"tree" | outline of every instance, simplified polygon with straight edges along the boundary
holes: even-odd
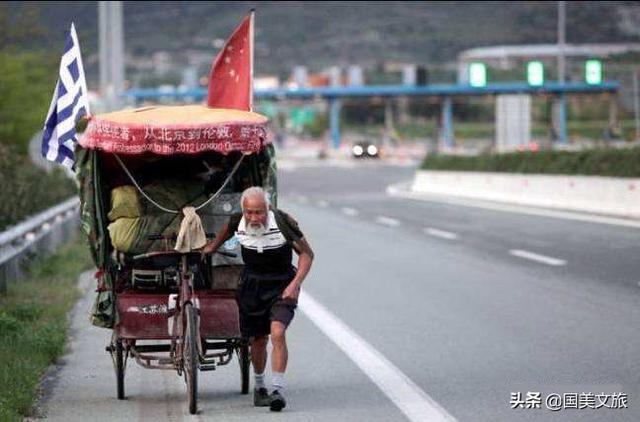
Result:
[[[20,153],[26,154],[30,137],[42,128],[50,102],[57,76],[57,64],[54,54],[29,49],[29,45],[38,45],[38,40],[46,34],[39,22],[39,13],[37,7],[30,5],[24,5],[15,19],[9,19],[9,10],[5,3],[0,3],[0,143],[11,145]],[[12,26],[11,21],[15,22]]]
[[[33,52],[11,53],[4,51],[0,51],[0,142],[11,145],[20,153],[26,154],[30,137],[43,127],[47,111],[50,103],[58,72],[55,61],[44,53]]]

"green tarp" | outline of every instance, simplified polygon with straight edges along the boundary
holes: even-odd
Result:
[[[93,260],[99,271],[97,294],[92,311],[91,321],[94,325],[112,329],[117,319],[113,287],[117,274],[117,264],[111,257],[113,248],[108,228],[110,222],[107,216],[111,209],[111,192],[115,184],[122,185],[123,180],[128,182],[124,174],[115,174],[112,166],[108,172],[104,168],[108,158],[103,152],[78,148],[77,152],[76,169],[80,187],[81,213],[82,229],[86,236]],[[208,207],[200,212],[205,227],[219,227],[223,218],[220,211],[228,213],[239,210],[239,204],[222,207],[223,201],[238,200],[240,192],[251,186],[261,186],[269,193],[272,204],[277,207],[277,178],[274,147],[270,143],[260,153],[247,156],[230,183],[220,196]],[[186,205],[199,205],[207,199],[200,185],[181,179],[159,179],[146,183],[144,189],[155,192],[151,196],[155,201],[170,209],[180,209]],[[155,208],[145,199],[139,199],[144,216],[153,216],[155,221],[147,221],[144,227],[133,227],[138,232],[129,234],[137,253],[164,249],[164,241],[148,241],[143,233],[154,233],[178,230],[182,215],[169,214]],[[171,160],[171,157],[163,157],[162,160]],[[142,176],[134,173],[134,177]]]

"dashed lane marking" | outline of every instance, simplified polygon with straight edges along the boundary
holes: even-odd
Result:
[[[384,216],[378,216],[375,221],[380,224],[385,225],[391,227],[396,227],[400,225],[401,224],[399,220],[392,218]]]
[[[455,233],[428,227],[424,229],[424,232],[429,235],[441,238],[450,240],[454,240],[458,238],[458,235]]]
[[[342,213],[343,213],[349,216],[355,216],[359,215],[359,211],[353,208],[344,207],[341,209]]]
[[[556,258],[538,254],[531,252],[523,250],[510,250],[509,253],[514,256],[553,266],[562,266],[566,265],[566,261],[561,259]]]

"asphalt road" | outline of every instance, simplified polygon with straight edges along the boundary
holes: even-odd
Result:
[[[50,381],[43,410],[53,420],[132,420],[244,420],[248,418],[300,420],[373,420],[548,421],[640,421],[638,374],[640,281],[637,242],[639,229],[475,208],[435,202],[393,198],[385,194],[386,185],[410,178],[413,169],[375,163],[350,164],[331,166],[291,166],[280,175],[280,207],[294,214],[317,254],[314,267],[306,283],[296,319],[289,330],[290,362],[287,377],[289,406],[281,415],[253,407],[248,397],[239,395],[239,371],[236,363],[202,375],[200,414],[191,418],[187,412],[184,383],[172,372],[144,370],[130,364],[127,374],[127,401],[115,400],[115,379],[105,347],[110,332],[88,326],[86,315],[92,295],[89,287],[75,314],[71,349],[57,375]],[[557,393],[567,401],[556,411],[547,409],[547,396]],[[519,392],[528,408],[511,408]],[[627,396],[626,408],[607,408],[620,407],[619,392]],[[571,408],[575,397],[585,409]]]

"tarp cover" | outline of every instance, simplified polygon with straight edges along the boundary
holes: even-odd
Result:
[[[123,204],[141,204],[138,194],[133,186],[122,186],[112,190],[112,208],[109,214],[110,223],[108,229],[113,247],[119,251],[134,254],[138,254],[165,249],[162,240],[151,240],[147,237],[151,234],[174,235],[178,233],[183,216],[183,213],[175,214],[162,212],[149,204],[135,216],[131,212],[126,215],[123,211]],[[180,209],[190,205],[197,206],[203,203],[208,199],[204,193],[202,183],[196,183],[192,181],[173,179],[167,179],[154,182],[143,187],[145,192],[164,206]]]
[[[199,105],[187,105],[185,106],[157,106],[119,111],[93,116],[79,142],[84,148],[124,154],[141,154],[147,152],[164,155],[179,154],[192,154],[208,151],[214,151],[225,154],[234,151],[248,152],[259,152],[267,141],[266,130],[267,118],[257,113],[227,109],[214,109]]]
[[[127,186],[128,180],[110,154],[97,150],[78,147],[76,151],[76,168],[80,190],[82,228],[87,238],[90,251],[97,270],[98,288],[91,315],[91,322],[96,326],[111,328],[118,322],[113,289],[118,277],[117,264],[111,255],[113,247],[108,228],[110,222],[108,215],[112,208],[113,190],[119,186]],[[221,195],[199,212],[206,230],[215,232],[228,221],[229,215],[240,211],[240,196],[242,191],[250,186],[262,186],[269,194],[272,204],[277,207],[277,174],[274,145],[268,144],[260,152],[245,157],[236,174]],[[172,173],[166,171],[162,161],[174,162],[178,157],[151,157],[147,156],[128,156],[125,160],[142,182],[150,174],[152,179],[141,184],[153,191],[154,200],[171,209],[179,209],[187,203],[201,204],[207,197],[202,195],[202,183],[196,184],[181,179],[177,180],[160,180],[160,175]],[[178,215],[162,212],[136,194],[138,203],[132,208],[123,209],[120,205],[112,215],[115,219],[130,218],[141,210],[143,215],[153,217],[159,226],[151,229],[155,232],[170,233],[172,220],[179,221]],[[215,265],[239,265],[239,247],[236,240],[235,244],[224,245],[226,251],[238,253],[238,258],[233,259],[216,254],[212,257]],[[136,243],[134,248],[145,252],[164,249],[162,240],[145,244]],[[184,166],[192,166],[200,160],[200,156],[185,156],[191,160]],[[154,184],[172,185],[172,189],[153,189]],[[232,155],[225,167],[224,176],[236,158]],[[147,167],[135,166],[134,160],[147,162]],[[216,191],[221,181],[214,182],[211,192]],[[147,242],[138,235],[135,239]],[[176,190],[182,191],[179,196],[175,194]],[[133,192],[130,186],[124,189]],[[151,169],[158,169],[151,175]]]

